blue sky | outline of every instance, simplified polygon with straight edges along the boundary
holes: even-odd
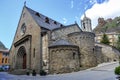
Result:
[[[82,15],[83,17],[84,11],[88,17],[91,18],[93,27],[95,27],[97,23],[97,18],[99,17],[110,18],[108,17],[114,18],[112,17],[120,16],[120,8],[119,6],[120,0],[26,0],[26,6],[27,6],[36,11],[40,12],[40,13],[49,17],[57,21],[63,23],[61,24],[68,25],[74,23],[76,20],[79,25],[80,25],[80,22]],[[17,27],[20,17],[24,4],[25,0],[1,0],[0,5],[0,37],[0,41],[9,49],[10,49]],[[106,11],[103,11],[104,10]]]

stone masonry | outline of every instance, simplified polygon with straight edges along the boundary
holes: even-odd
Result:
[[[54,74],[55,73],[57,74],[62,73],[66,73],[71,72],[78,71],[83,68],[88,68],[96,66],[98,64],[108,60],[110,61],[114,61],[119,60],[119,52],[116,50],[110,55],[102,49],[112,50],[111,49],[111,47],[104,47],[99,45],[95,45],[95,39],[94,41],[95,35],[95,34],[90,31],[91,27],[91,22],[89,22],[89,26],[85,26],[84,30],[81,30],[81,29],[77,23],[76,23],[69,25],[66,26],[39,13],[29,8],[24,5],[19,22],[17,28],[12,44],[10,50],[10,63],[11,73],[16,74],[24,74],[27,72],[33,73],[31,72],[35,70],[38,75],[42,69],[43,70],[50,74]],[[84,20],[88,20],[87,16]],[[90,18],[89,21],[91,21]],[[89,30],[89,31],[86,30],[90,29]],[[87,21],[82,21],[85,22]],[[104,61],[103,59],[104,57]]]

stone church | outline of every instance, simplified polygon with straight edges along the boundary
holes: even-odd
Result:
[[[84,68],[87,68],[96,66],[98,64],[96,56],[97,53],[101,54],[99,49],[99,53],[98,51],[98,47],[96,50],[95,43],[95,39],[94,41],[95,35],[96,34],[92,33],[91,22],[91,20],[85,16],[81,22],[81,24],[82,30],[77,23],[72,24],[68,25],[64,25],[48,17],[43,15],[38,12],[31,9],[26,6],[24,6],[22,11],[20,19],[18,25],[13,41],[10,51],[10,66],[11,70],[23,70],[24,72],[29,71],[35,70],[38,74],[40,71],[41,70],[45,70],[47,73],[52,74],[57,73],[55,74],[62,73],[66,73],[71,72],[78,71]]]

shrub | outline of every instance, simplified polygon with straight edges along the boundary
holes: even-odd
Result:
[[[31,73],[27,71],[26,74],[27,75],[29,76],[30,74]]]
[[[4,71],[3,68],[0,68],[0,72],[3,71]]]
[[[109,45],[110,43],[108,36],[105,34],[103,34],[102,39],[100,42],[104,44],[105,44]]]
[[[40,73],[41,76],[44,76],[48,74],[43,70],[41,70]]]
[[[116,67],[114,72],[115,72],[116,75],[120,75],[120,66],[119,66],[117,67]]]
[[[32,76],[36,76],[36,71],[34,70],[33,69]]]

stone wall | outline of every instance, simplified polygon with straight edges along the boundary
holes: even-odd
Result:
[[[10,57],[11,55],[10,60],[11,68],[13,69],[17,69],[15,68],[16,64],[17,63],[15,63],[17,59],[16,60],[16,55],[19,47],[24,46],[27,52],[28,53],[25,53],[30,55],[29,57],[29,61],[28,59],[28,55],[27,58],[27,67],[28,65],[29,63],[29,68],[28,66],[27,69],[31,69],[31,70],[35,69],[38,73],[40,70],[40,66],[41,66],[40,62],[41,60],[40,56],[41,56],[40,54],[42,50],[41,51],[40,45],[41,47],[41,32],[40,34],[41,30],[40,28],[33,19],[29,12],[28,12],[26,8],[24,8],[21,15],[20,20],[18,24],[18,25],[15,35],[12,45],[11,49],[10,50]],[[15,47],[14,44],[25,38],[25,37],[29,35],[32,36],[31,39],[31,41],[25,42],[24,41],[20,43],[20,44]],[[24,23],[26,27],[26,29],[24,35],[21,35],[21,28]],[[27,45],[25,44],[28,43]]]
[[[56,40],[63,39],[67,39],[67,35],[74,32],[79,32],[77,31],[81,32],[81,30],[77,24],[73,24],[75,25],[66,26],[66,27],[53,30],[51,34],[51,40],[55,41]]]
[[[49,73],[54,74],[52,73],[57,73],[55,74],[60,73],[66,73],[76,71],[78,71],[80,67],[79,68],[80,63],[79,62],[79,58],[78,47],[70,46],[59,46],[55,47],[50,47],[50,50],[49,55],[50,53],[49,58]]]
[[[95,45],[101,47],[102,52],[103,56],[103,60],[105,60],[103,62],[118,61],[119,61],[120,53],[117,49],[111,46],[103,44],[97,43],[95,43]]]
[[[24,44],[22,44],[20,46],[16,46],[16,48],[15,48],[15,54],[13,59],[14,59],[14,67],[15,69],[21,69],[23,65],[22,64],[23,63],[23,59],[22,58],[21,59],[19,59],[21,54],[22,55],[22,53],[19,54],[19,50],[21,47],[24,47],[25,48],[25,54],[26,54],[26,67],[28,69],[32,68],[30,66],[31,66],[31,62],[30,62],[31,60],[30,59],[32,59],[30,58],[31,57],[31,54],[30,54],[30,42],[31,40],[30,40],[31,38],[27,41],[24,42]],[[22,52],[22,51],[21,51]]]
[[[42,60],[44,64],[42,65],[43,67],[42,68],[47,71],[48,71],[48,61],[49,57],[48,54],[49,54],[48,50],[49,52],[48,47],[49,40],[48,33],[44,33],[42,36]]]
[[[72,33],[67,36],[69,36],[69,40],[72,42],[74,43],[72,44],[79,46],[80,53],[81,65],[83,67],[92,67],[97,65],[95,54],[94,38],[95,36],[93,33],[89,32],[74,32],[76,33]]]
[[[96,45],[95,48],[95,52],[96,56],[95,54],[97,60],[97,64],[103,63],[104,62],[104,58],[102,57],[104,57],[102,53],[102,47]]]

